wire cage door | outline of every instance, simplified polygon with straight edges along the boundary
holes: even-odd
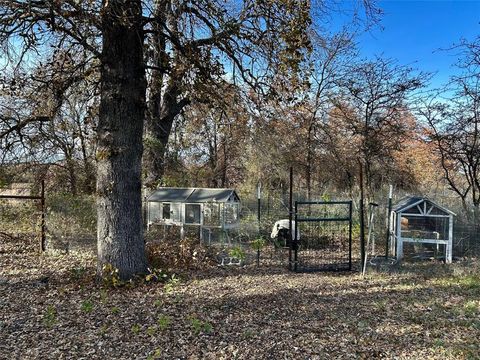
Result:
[[[296,201],[294,212],[294,239],[291,244],[289,260],[289,268],[296,272],[333,271],[352,271],[352,201]]]

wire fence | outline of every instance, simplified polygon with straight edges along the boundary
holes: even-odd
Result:
[[[468,258],[480,256],[480,210],[475,210],[473,206],[465,208],[461,201],[455,196],[448,192],[426,194],[410,193],[406,191],[397,190],[393,194],[393,201],[394,205],[404,197],[416,195],[425,197],[455,213],[453,228],[453,258]],[[280,219],[288,219],[289,213],[289,194],[272,188],[269,193],[263,196],[259,203],[254,194],[242,194],[242,228],[246,230],[254,228],[253,224],[257,225],[258,232],[261,236],[268,237],[276,221]],[[384,191],[380,191],[371,196],[371,205],[367,200],[365,206],[365,215],[366,235],[370,227],[372,228],[370,246],[367,250],[370,256],[383,256],[387,255],[388,217],[388,188]],[[359,197],[343,192],[328,192],[312,194],[308,197],[305,189],[296,188],[294,192],[294,201],[316,200],[320,201],[343,200],[353,199],[353,247],[358,249],[360,228],[359,221],[360,216],[359,209]],[[440,258],[444,257],[445,248],[433,246],[408,245],[405,251],[406,258],[425,257],[431,257]],[[389,248],[388,256],[395,256],[394,252]],[[373,213],[373,224],[370,223],[372,211]],[[252,232],[250,236],[255,236]]]
[[[258,239],[263,239],[261,250],[262,261],[286,264],[289,258],[271,235],[275,223],[280,220],[289,218],[289,190],[277,189],[264,189],[259,202],[256,191],[240,193],[241,203],[240,221],[238,227],[230,230],[193,228],[187,230],[187,234],[201,238],[208,245],[223,247],[223,250],[241,248],[255,262],[258,255]],[[80,196],[76,197],[47,191],[46,204],[47,247],[66,250],[85,249],[96,252],[96,218],[94,196]],[[480,224],[479,211],[472,208],[465,208],[455,195],[447,192],[426,195],[433,201],[455,213],[453,231],[453,258],[480,257]],[[40,235],[41,211],[37,203],[2,198],[0,202],[0,232],[11,234],[27,234]],[[388,207],[388,190],[378,192],[370,199],[379,206],[365,205],[366,219],[370,219],[373,211],[373,226],[366,221],[367,230],[372,227],[370,246],[367,250],[370,255],[384,256],[386,254]],[[331,192],[313,193],[301,187],[293,187],[293,201],[317,200],[321,201],[344,200],[353,200],[352,229],[352,247],[355,255],[359,250],[359,205],[358,196],[344,192]],[[416,257],[435,253],[434,257],[443,255],[444,247],[429,249],[413,245],[405,250],[406,256]],[[394,191],[393,203],[397,202],[406,195],[414,195],[399,191]],[[17,189],[13,193],[31,194],[38,190],[25,188]]]

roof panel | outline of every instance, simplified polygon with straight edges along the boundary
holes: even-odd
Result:
[[[209,201],[224,202],[228,201],[229,197],[234,193],[234,189],[214,189],[198,188],[191,194],[187,201],[192,202],[207,202]]]
[[[156,190],[149,196],[148,201],[176,202],[185,202],[187,199],[195,189],[191,188],[160,188]]]
[[[411,208],[416,208],[416,206],[425,202],[428,204],[427,209],[433,206],[433,208],[430,214],[433,215],[443,214],[448,215],[455,215],[455,213],[440,205],[427,198],[421,197],[412,196],[408,197],[402,199],[394,206],[392,210],[398,213],[402,212],[406,212],[407,210],[412,209],[411,213],[418,213],[418,210],[414,210]]]
[[[230,200],[239,201],[239,198],[234,189],[222,189],[200,188],[161,188],[156,190],[149,196],[148,201],[175,202],[184,202],[199,203],[215,201],[216,202],[226,202]]]
[[[418,204],[423,202],[424,198],[420,197],[415,197],[411,196],[413,197],[407,197],[402,199],[396,204],[395,205],[392,210],[396,212],[399,212],[410,208],[417,205]]]

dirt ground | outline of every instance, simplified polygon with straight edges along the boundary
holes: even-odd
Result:
[[[95,259],[86,253],[38,255],[33,241],[1,236],[0,241],[0,359],[369,359],[373,358],[406,359],[480,359],[480,271],[477,261],[467,260],[450,265],[434,262],[409,263],[387,271],[370,271],[364,279],[359,273],[324,273],[296,274],[279,267],[256,266],[220,268],[213,267],[162,283],[155,282],[112,288],[94,281]]]

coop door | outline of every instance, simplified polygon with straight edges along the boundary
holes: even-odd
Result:
[[[171,218],[172,213],[171,208],[171,204],[167,203],[164,203],[163,205],[162,216],[163,220],[170,220]]]
[[[186,204],[185,207],[185,224],[200,224],[201,222],[201,209],[200,204]]]
[[[149,223],[154,223],[160,220],[160,203],[154,202],[149,202],[148,205],[148,219]]]
[[[181,209],[182,207],[180,203],[172,203],[170,206],[170,220],[175,223],[180,223],[181,221]]]

